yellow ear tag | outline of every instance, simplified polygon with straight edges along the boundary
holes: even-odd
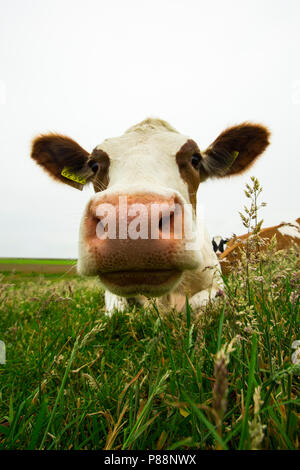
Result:
[[[235,161],[239,154],[239,151],[234,151],[232,155],[233,158],[232,163]]]
[[[83,185],[86,184],[86,179],[77,175],[73,173],[72,172],[71,170],[66,167],[64,167],[61,173],[61,175],[70,180],[74,181]]]
[[[223,171],[224,171],[224,175],[228,169],[229,170],[238,156],[239,155],[239,151],[233,151],[232,156],[232,161],[230,161],[230,162]]]

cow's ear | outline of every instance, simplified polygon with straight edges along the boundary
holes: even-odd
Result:
[[[52,134],[42,135],[38,137],[32,142],[31,157],[52,177],[56,180],[64,183],[81,190],[86,183],[94,176],[94,172],[90,166],[89,153],[83,149],[80,145],[70,138],[62,135]]]
[[[242,173],[250,167],[261,153],[265,150],[269,143],[270,132],[265,126],[258,124],[245,123],[229,128],[222,132],[219,136],[209,147],[204,153],[199,167],[201,180],[203,181],[210,177],[224,177]]]

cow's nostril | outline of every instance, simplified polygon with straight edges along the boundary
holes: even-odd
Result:
[[[100,217],[98,217],[94,220],[96,220],[96,235],[98,239],[106,239],[108,234],[108,228],[106,222],[105,225]]]
[[[162,231],[163,229],[163,218],[161,217],[159,221],[159,230]]]
[[[159,222],[159,230],[164,236],[164,238],[171,234],[174,233],[174,213],[173,211],[169,213],[169,214],[161,216]]]

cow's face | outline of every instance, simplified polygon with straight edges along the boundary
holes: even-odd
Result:
[[[226,239],[224,239],[220,236],[214,236],[212,240],[212,243],[214,251],[218,257],[224,252],[226,244],[229,241]]]
[[[93,182],[96,193],[88,203],[81,222],[78,268],[81,274],[98,275],[104,286],[116,295],[131,296],[139,294],[154,296],[165,294],[179,283],[185,271],[196,270],[201,262],[201,240],[195,245],[197,232],[195,219],[196,195],[199,183],[210,177],[221,177],[240,173],[250,165],[268,144],[268,132],[263,126],[246,124],[231,128],[223,132],[205,152],[200,152],[196,142],[179,133],[162,120],[149,119],[131,128],[121,137],[107,139],[89,154],[69,138],[56,135],[41,136],[33,142],[32,157],[57,179],[80,189],[87,182]]]

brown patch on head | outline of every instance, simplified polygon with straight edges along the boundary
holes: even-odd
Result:
[[[244,123],[239,125],[229,128],[222,132],[219,136],[204,153],[204,157],[200,168],[201,180],[205,180],[209,177],[223,177],[242,173],[252,165],[260,154],[265,150],[269,143],[270,132],[265,126],[258,124]]]
[[[95,148],[92,153],[90,157],[89,163],[90,167],[93,163],[98,163],[98,169],[93,180],[93,184],[95,192],[99,192],[106,189],[108,185],[109,181],[109,177],[108,172],[110,164],[110,160],[108,154],[102,150]]]
[[[190,138],[179,150],[176,155],[176,161],[179,168],[180,174],[182,178],[187,184],[189,193],[190,201],[194,209],[196,208],[196,197],[197,191],[200,181],[200,176],[199,171],[196,166],[197,165],[193,166],[191,162],[194,157],[200,164],[202,157],[199,149],[196,143]]]
[[[82,185],[68,179],[61,175],[62,170],[66,167],[73,171],[75,173],[81,173],[85,170],[89,155],[80,145],[70,138],[59,134],[50,134],[37,137],[32,143],[31,158],[35,160],[48,174],[56,180],[70,185],[79,189],[82,189]]]

